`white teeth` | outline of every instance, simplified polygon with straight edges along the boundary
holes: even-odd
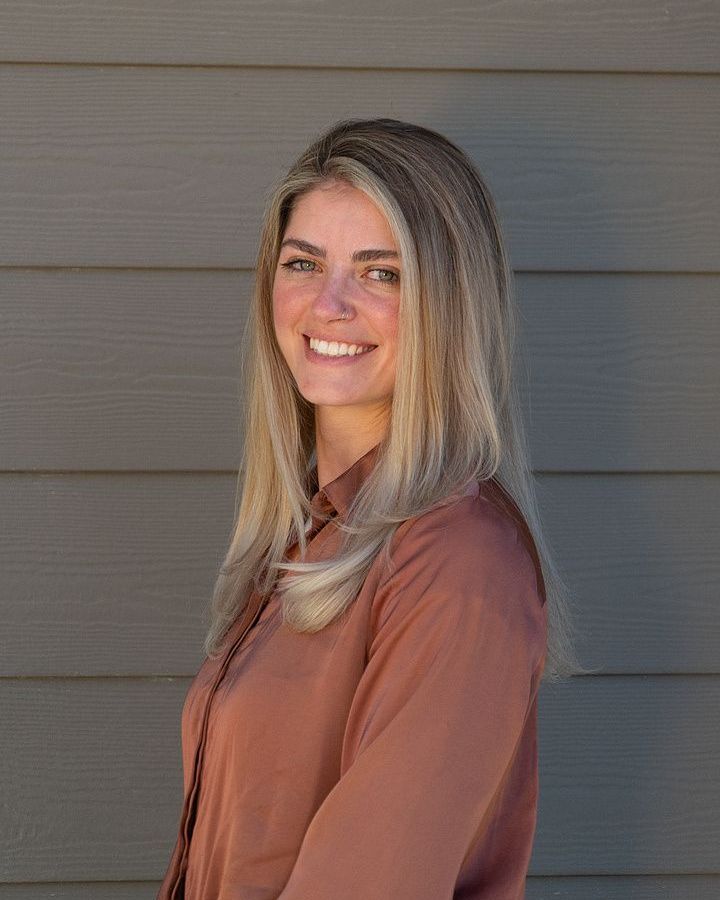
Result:
[[[373,348],[369,345],[348,344],[341,342],[320,340],[315,338],[309,339],[311,349],[320,354],[330,356],[357,355],[368,351]]]

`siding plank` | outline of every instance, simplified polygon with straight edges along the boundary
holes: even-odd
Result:
[[[717,778],[717,761],[720,757],[720,721],[708,711],[716,710],[720,701],[720,677],[694,676],[587,677],[555,685],[542,685],[539,743],[541,785],[536,839],[531,860],[531,874],[718,874],[720,835],[720,784]]]
[[[242,331],[246,322],[252,277],[250,273],[156,272],[105,270],[58,270],[0,271],[0,286],[6,342],[0,361],[4,391],[0,406],[4,426],[0,431],[0,463],[2,469],[83,470],[231,470],[239,467],[240,449]]]
[[[528,877],[527,882],[526,900],[716,900],[720,894],[720,876],[706,875],[686,876],[619,876],[554,878],[550,877]]]
[[[0,468],[7,470],[232,470],[238,466],[242,343],[253,273],[207,271],[55,270],[0,270],[5,346],[0,357],[1,397]],[[717,397],[720,393],[720,315],[719,276],[571,274],[519,274],[516,281],[522,319],[520,341],[531,379],[523,395],[534,466],[543,472],[720,470]]]
[[[181,801],[179,715],[188,680],[17,680],[0,681],[0,700],[8,726],[0,732],[0,750],[5,763],[0,776],[6,812],[0,827],[0,879],[4,882],[80,880],[148,880],[162,877],[174,842]],[[720,678],[711,676],[583,678],[567,684],[541,688],[540,732],[541,790],[536,840],[530,870],[531,875],[553,874],[717,874],[720,791],[715,775],[720,744],[720,727],[708,711],[720,704]]]
[[[532,392],[530,437],[546,526],[576,599],[581,659],[609,675],[542,687],[540,717],[541,798],[527,899],[706,900],[719,896],[720,728],[712,715],[720,699],[720,610],[711,589],[720,575],[714,539],[719,501],[716,398],[720,384],[718,284],[720,267],[718,186],[720,5],[706,1],[609,3],[505,0],[444,11],[427,0],[363,6],[335,0],[332,13],[306,1],[263,4],[161,0],[133,3],[8,0],[0,12],[0,115],[4,132],[0,155],[0,266],[48,268],[0,271],[4,324],[0,449],[0,569],[4,575],[0,606],[0,707],[3,711],[0,843],[0,898],[152,900],[172,849],[181,800],[179,725],[182,699],[201,657],[205,607],[231,526],[237,464],[240,343],[262,203],[272,180],[319,129],[345,115],[391,115],[436,127],[472,152],[497,197],[516,267]]]
[[[274,179],[321,128],[344,116],[388,115],[433,126],[464,146],[486,174],[506,225],[513,264],[520,270],[720,271],[720,206],[717,201],[720,169],[720,77],[640,75],[259,69],[191,69],[156,67],[5,66],[0,104],[4,135],[0,156],[0,178],[5,184],[0,212],[0,265],[187,267],[252,267],[264,196]]]
[[[0,882],[150,880],[160,878],[170,857],[182,803],[181,756],[179,722],[188,679],[41,680],[11,679],[0,681],[0,700],[5,726],[0,733],[0,748],[4,762],[0,776],[4,813],[0,826]]]
[[[4,584],[0,604],[5,620],[0,636],[0,675],[169,675],[194,673],[202,660],[201,642],[205,632],[205,612],[232,522],[235,482],[231,476],[194,476],[42,476],[0,480],[0,518],[4,537],[0,559]]]
[[[541,516],[573,597],[578,628],[577,644],[581,659],[588,667],[600,667],[604,673],[683,673],[720,672],[720,612],[717,601],[717,586],[720,581],[720,558],[717,552],[717,511],[720,506],[720,478],[716,475],[682,475],[614,476],[601,474],[582,476],[542,475],[537,481]]]
[[[61,882],[0,885],[0,900],[155,900],[161,882],[159,881],[106,883],[98,882],[85,883],[73,882]]]
[[[558,878],[530,876],[527,880],[526,900],[619,900],[716,900],[720,892],[720,876],[644,876],[562,877]],[[69,883],[0,885],[0,900],[87,900],[155,900],[161,881],[150,882],[88,883]]]
[[[0,600],[0,675],[192,675],[201,661],[206,607],[231,529],[236,481],[232,475],[163,475],[29,476],[0,478],[0,566],[4,579]],[[679,475],[671,476],[543,475],[538,478],[541,511],[551,543],[559,548],[558,560],[575,599],[581,660],[607,673],[720,672],[720,608],[714,588],[720,577],[716,540],[720,479],[717,475]]]
[[[530,369],[531,413],[529,417],[532,457],[537,469],[559,471],[618,471],[719,470],[720,462],[718,445],[720,380],[720,278],[707,276],[612,275],[591,273],[563,276],[540,274],[518,278],[518,299],[523,318],[522,345]]]
[[[635,0],[631,5],[617,0],[575,0],[571,4],[548,0],[529,4],[520,0],[475,3],[442,8],[428,0],[398,0],[390,6],[381,0],[366,0],[361,7],[349,0],[333,0],[332,7],[309,2],[282,0],[269,4],[204,0],[201,8],[191,0],[155,0],[118,5],[110,0],[46,0],[41,4],[5,0],[0,8],[0,60],[7,61],[229,65],[310,65],[372,67],[592,70],[718,72],[719,5],[703,0],[669,3],[658,0]]]

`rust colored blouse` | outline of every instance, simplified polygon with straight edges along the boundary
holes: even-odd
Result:
[[[429,512],[404,521],[393,538],[391,567],[375,562],[357,598],[339,619],[315,634],[293,632],[282,620],[280,598],[275,593],[263,607],[257,594],[227,634],[221,657],[205,660],[188,689],[182,716],[184,796],[178,838],[157,900],[485,900],[522,900],[534,835],[538,787],[537,756],[537,694],[546,654],[545,588],[535,545],[519,510],[496,480],[473,481]],[[312,498],[313,518],[306,560],[324,559],[337,549],[340,535],[336,527],[374,462],[377,446]]]

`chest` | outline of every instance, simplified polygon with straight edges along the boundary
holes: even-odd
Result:
[[[213,769],[238,768],[246,760],[261,757],[274,760],[273,765],[281,767],[295,760],[325,757],[338,759],[345,726],[354,694],[366,663],[367,621],[361,605],[353,606],[335,622],[315,633],[296,633],[282,622],[280,601],[274,598],[226,662],[222,676],[218,679],[222,660],[206,660],[190,686],[182,714],[182,740],[185,772],[189,772],[201,736],[203,717],[208,717],[204,745],[205,763]]]

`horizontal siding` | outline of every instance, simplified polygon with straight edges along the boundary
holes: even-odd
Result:
[[[436,127],[466,148],[488,178],[505,223],[514,267],[521,270],[720,272],[720,207],[716,201],[720,182],[720,76],[586,74],[262,69],[19,65],[2,68],[0,178],[4,184],[0,220],[0,265],[244,268],[253,266],[263,198],[280,172],[321,128],[344,116],[388,115]]]
[[[0,734],[0,750],[5,763],[0,774],[0,786],[6,811],[0,826],[0,882],[151,880],[163,876],[174,842],[181,803],[179,717],[188,679],[120,679],[18,680],[0,680],[0,703],[6,725]],[[567,684],[541,687],[540,756],[540,797],[537,832],[530,867],[531,875],[677,874],[710,873],[716,868],[720,825],[716,816],[720,795],[716,774],[720,742],[718,719],[707,713],[720,705],[720,676],[657,677],[584,677]]]
[[[182,804],[181,756],[179,726],[183,699],[188,687],[188,679],[123,679],[0,680],[0,706],[5,724],[0,734],[0,750],[4,763],[0,775],[4,810],[0,825],[0,882],[149,880],[161,877],[170,858]]]
[[[206,607],[231,529],[236,481],[232,475],[125,475],[9,476],[0,478],[0,567],[4,588],[0,595],[0,675],[192,675],[200,662]],[[720,606],[717,601],[720,561],[717,552],[717,511],[720,506],[720,475],[575,476],[543,475],[537,479],[545,527],[573,595],[579,628],[578,648],[584,663],[607,673],[720,672]]]
[[[526,900],[716,900],[720,893],[720,876],[681,876],[609,876],[600,878],[582,877],[528,877],[527,882]],[[153,882],[85,883],[64,883],[0,885],[0,900],[155,900],[160,884],[158,880]]]
[[[252,286],[252,272],[20,269],[0,271],[4,334],[8,343],[0,356],[0,370],[5,396],[1,399],[0,464],[1,470],[198,470],[231,471],[238,466],[241,344]],[[703,471],[720,469],[717,400],[720,389],[720,277],[679,275],[538,274],[519,274],[516,279],[521,321],[520,344],[529,373],[529,394],[524,395],[533,466],[540,471]]]
[[[550,475],[538,478],[540,509],[545,528],[573,597],[578,626],[578,650],[585,665],[610,673],[647,673],[720,672],[720,612],[717,601],[717,586],[720,581],[720,558],[717,553],[717,512],[720,507],[720,478],[716,475],[592,475],[572,476]]]
[[[114,883],[92,882],[88,883],[72,882],[29,883],[21,884],[0,884],[0,900],[155,900],[161,883],[159,879],[154,881],[136,882],[123,881]]]
[[[716,900],[720,895],[720,876],[706,875],[678,875],[674,876],[606,876],[593,878],[589,877],[530,877],[527,881],[526,900]]]
[[[334,0],[330,5],[288,0],[265,4],[204,0],[201,6],[191,0],[162,0],[117,4],[109,0],[79,0],[70,4],[57,0],[46,0],[41,4],[4,0],[0,12],[0,60],[168,64],[316,65],[321,61],[325,66],[515,69],[572,69],[642,71],[719,71],[717,48],[720,35],[720,10],[717,4],[703,0],[670,3],[653,0],[560,3],[555,0],[529,3],[518,0],[464,4],[448,10],[428,0],[397,0],[392,5],[376,0],[359,5],[351,0]]]
[[[71,476],[43,476],[0,480],[0,531],[6,536],[0,560],[4,586],[0,598],[4,628],[0,631],[2,675],[192,675],[202,660],[201,645],[204,632],[204,610],[232,524],[235,484],[233,476],[171,475],[155,477],[113,475],[93,477]]]
[[[720,702],[720,676],[682,676],[650,676],[587,677],[541,689],[539,734],[540,794],[536,836],[529,871],[546,875],[718,873],[720,785],[717,776],[717,762],[720,757],[720,721],[708,711],[717,709]]]
[[[528,877],[527,882],[526,900],[716,900],[720,893],[720,876],[681,876],[609,876],[600,878],[580,877]],[[85,883],[68,883],[0,885],[0,900],[155,900],[160,884],[158,880],[153,882]]]
[[[717,441],[719,277],[720,6],[709,2],[504,0],[444,10],[428,0],[322,6],[303,1],[262,4],[160,0],[133,3],[8,0],[0,9],[0,184],[0,287],[5,343],[0,354],[0,572],[0,663],[1,755],[0,900],[153,900],[172,848],[181,804],[180,711],[189,680],[201,660],[205,608],[231,527],[239,456],[240,353],[262,206],[272,181],[319,130],[340,117],[388,115],[435,127],[470,151],[496,196],[515,268],[531,394],[523,398],[545,527],[575,600],[580,657],[602,674],[540,689],[540,807],[526,900],[715,900],[720,886],[718,873],[720,732],[714,711],[720,700],[720,617],[716,536],[720,492]]]
[[[718,397],[720,393],[720,278],[652,275],[620,276],[590,273],[578,276],[530,275],[517,279],[522,326],[522,346],[529,369],[530,404],[528,417],[531,458],[536,469],[557,471],[662,472],[670,470],[720,470]]]

